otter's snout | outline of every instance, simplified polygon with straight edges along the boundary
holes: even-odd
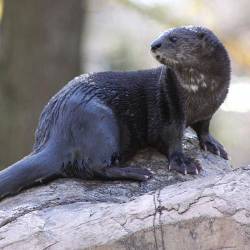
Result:
[[[153,43],[151,45],[151,51],[153,51],[153,52],[157,50],[157,49],[161,47],[162,43],[161,41],[157,40],[153,41]]]

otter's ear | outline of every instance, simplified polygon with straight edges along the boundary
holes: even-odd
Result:
[[[198,31],[197,36],[200,40],[204,39],[205,35],[205,32],[199,32]]]

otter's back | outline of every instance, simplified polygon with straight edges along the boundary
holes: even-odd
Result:
[[[54,96],[50,100],[42,112],[36,132],[36,137],[34,147],[34,151],[36,152],[41,150],[52,135],[53,129],[57,126],[63,126],[67,117],[67,112],[72,112],[76,107],[86,105],[94,99],[97,99],[112,109],[117,118],[121,123],[125,122],[129,126],[129,130],[135,132],[130,136],[141,137],[146,134],[147,112],[146,104],[147,94],[145,91],[145,86],[153,86],[158,81],[161,69],[160,67],[156,69],[125,72],[111,72],[113,71],[85,74],[76,77],[66,85]]]

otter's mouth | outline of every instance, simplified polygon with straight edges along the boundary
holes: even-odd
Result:
[[[166,65],[167,66],[176,66],[179,62],[175,59],[170,58],[163,54],[158,51],[151,50],[151,53],[156,60],[162,64]]]

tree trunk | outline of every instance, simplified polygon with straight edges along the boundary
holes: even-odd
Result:
[[[6,198],[0,202],[0,249],[10,250],[33,249],[46,249],[53,250],[64,249],[77,250],[81,249],[92,250],[147,250],[151,249],[166,250],[206,250],[210,249],[245,250],[249,249],[250,243],[250,167],[246,167],[232,171],[229,162],[209,152],[205,153],[200,151],[198,142],[194,135],[189,132],[185,134],[184,143],[185,154],[196,156],[201,163],[204,169],[201,175],[181,175],[173,171],[168,171],[166,157],[150,149],[142,151],[128,164],[150,169],[153,174],[152,178],[143,183],[118,181],[110,182],[63,179],[25,191],[13,197]]]
[[[1,168],[30,152],[34,137],[34,133],[41,110],[51,96],[63,85],[74,76],[80,74],[80,51],[82,26],[86,1],[74,0],[8,0],[4,2],[4,13],[1,30],[0,67],[0,115],[1,119],[0,128],[0,168]]]

